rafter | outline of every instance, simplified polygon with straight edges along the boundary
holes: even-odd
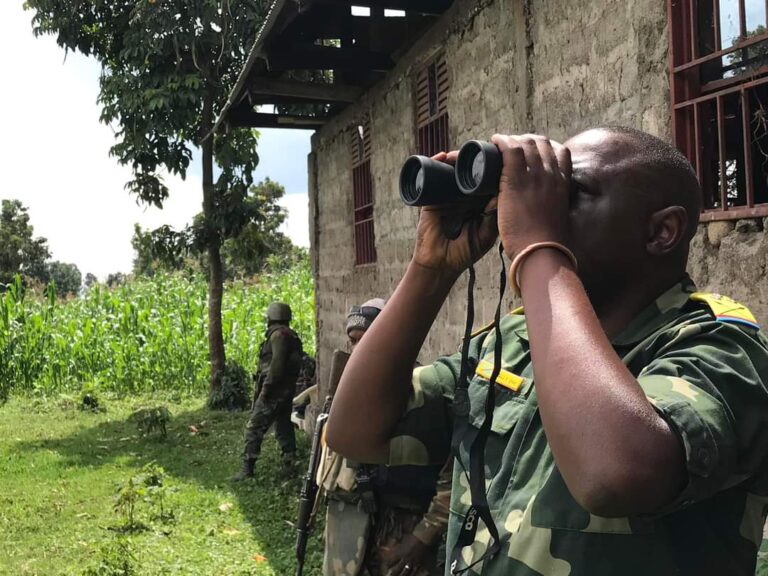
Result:
[[[307,129],[311,130],[320,128],[327,119],[322,117],[299,116],[295,115],[261,113],[241,107],[230,110],[227,120],[231,125],[236,126],[259,128],[270,128]]]
[[[253,95],[264,96],[291,97],[313,102],[339,102],[350,103],[356,101],[362,91],[359,87],[344,85],[300,82],[287,80],[282,80],[257,77],[252,80],[248,87],[248,92]]]
[[[308,45],[298,46],[280,46],[274,47],[268,52],[266,59],[270,70],[342,70],[365,71],[389,71],[395,66],[391,56],[383,53],[354,48],[338,48],[326,46]]]

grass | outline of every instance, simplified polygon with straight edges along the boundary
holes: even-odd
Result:
[[[167,404],[172,416],[165,441],[155,435],[142,437],[129,417],[135,409],[162,404],[159,399],[101,400],[108,410],[102,413],[81,412],[70,402],[46,399],[15,398],[0,409],[0,543],[0,574],[17,575],[171,575],[281,575],[293,574],[295,533],[289,523],[295,520],[300,484],[306,469],[301,465],[292,479],[285,479],[280,473],[278,448],[272,436],[267,437],[255,480],[233,486],[227,478],[238,469],[245,414],[206,411],[203,399]],[[172,519],[153,518],[145,501],[136,504],[136,520],[147,527],[141,530],[124,530],[125,517],[113,509],[117,488],[152,461],[165,470],[165,510],[171,512]],[[306,574],[320,574],[322,548],[319,525],[309,545]],[[301,462],[306,462],[308,440],[298,433]],[[123,571],[114,568],[118,558],[124,559]]]

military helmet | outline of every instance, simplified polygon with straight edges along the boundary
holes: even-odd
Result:
[[[273,302],[268,306],[266,314],[268,321],[272,322],[276,321],[281,322],[289,322],[292,317],[292,312],[290,306],[287,304],[279,302]]]

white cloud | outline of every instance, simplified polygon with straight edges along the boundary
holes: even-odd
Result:
[[[308,194],[288,194],[280,200],[280,205],[285,207],[288,211],[288,217],[285,223],[281,227],[281,231],[290,237],[294,244],[304,247],[309,247],[309,217]]]
[[[172,194],[162,210],[138,205],[123,187],[130,178],[130,169],[121,166],[107,153],[115,141],[112,129],[99,122],[100,108],[97,103],[99,66],[92,60],[71,52],[66,58],[53,37],[34,38],[30,25],[31,13],[23,11],[20,3],[2,2],[0,6],[0,65],[8,81],[0,92],[0,125],[4,129],[0,144],[0,198],[16,198],[29,208],[36,235],[46,236],[55,259],[76,263],[83,273],[91,272],[102,278],[112,271],[130,271],[133,254],[130,244],[134,222],[151,229],[166,223],[180,229],[201,209],[201,184],[196,167],[190,170],[186,181],[172,176],[165,177]],[[288,234],[298,245],[308,245],[306,193],[306,154],[309,148],[309,133],[303,132],[283,136],[284,132],[264,131],[260,144],[261,163],[256,175],[280,181],[281,176],[290,179],[289,194],[284,201],[290,212],[286,228]],[[298,166],[303,177],[297,179]]]

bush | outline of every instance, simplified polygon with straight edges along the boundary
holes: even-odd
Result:
[[[115,540],[106,542],[101,548],[97,562],[83,571],[83,576],[138,576],[138,571],[136,568],[136,556],[131,542],[126,537],[120,537]]]
[[[251,407],[251,401],[250,378],[248,372],[236,362],[231,360],[226,363],[222,378],[222,384],[220,388],[209,395],[208,402],[208,407],[213,410],[225,410],[229,411],[240,410],[245,410]]]

